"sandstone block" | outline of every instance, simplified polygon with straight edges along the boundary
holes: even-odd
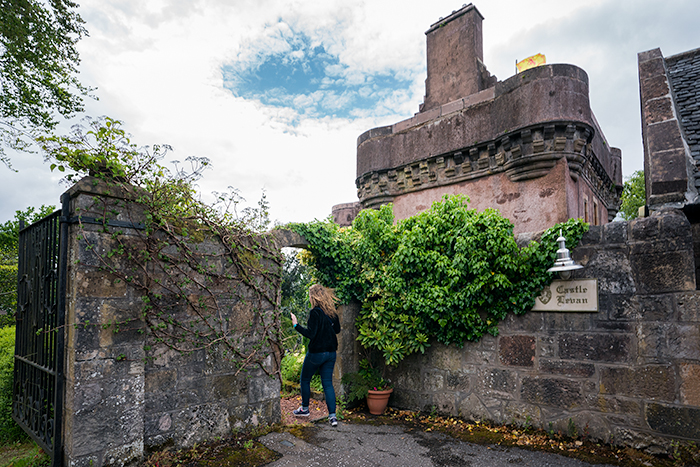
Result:
[[[664,293],[669,292],[695,290],[695,266],[692,251],[685,251],[674,251],[642,255],[632,255],[631,260],[638,292],[644,294]]]
[[[673,401],[675,397],[675,372],[671,366],[646,366],[637,368],[621,368],[605,367],[600,370],[600,393],[621,396],[658,400]]]
[[[208,392],[212,392],[214,397],[223,400],[233,398],[239,395],[245,390],[247,386],[244,381],[245,377],[244,375],[224,374],[226,375],[215,375],[208,378],[206,384]]]
[[[394,383],[399,388],[412,390],[419,390],[422,386],[421,372],[420,367],[406,365],[404,360],[400,366],[395,369],[388,368],[387,375],[388,379]]]
[[[644,81],[641,87],[642,102],[646,102],[652,99],[668,96],[670,92],[668,81],[666,75],[657,75]]]
[[[566,360],[582,360],[608,362],[625,362],[630,360],[632,351],[632,344],[631,337],[626,334],[580,334],[566,333],[560,335],[558,340],[559,352],[559,358]]]
[[[539,371],[550,374],[563,375],[574,377],[588,378],[594,375],[595,371],[595,367],[593,364],[547,359],[539,359]]]
[[[662,53],[659,47],[655,49],[653,49],[646,51],[638,53],[638,62],[640,63],[645,61],[655,59],[653,58],[663,57]]]
[[[201,404],[188,407],[178,411],[172,415],[172,436],[177,446],[189,447],[204,440],[213,438],[217,436],[224,436],[230,432],[232,427],[229,422],[229,413],[225,408],[217,404]],[[195,431],[190,428],[196,426],[197,430]]]
[[[442,370],[426,370],[423,375],[423,389],[428,392],[435,392],[442,391],[444,387],[444,376]]]
[[[638,296],[639,305],[638,307],[639,319],[643,321],[663,321],[671,319],[673,315],[673,304],[671,295],[651,295],[649,296]],[[697,303],[700,308],[700,294],[688,294],[688,295],[697,297]]]
[[[640,218],[630,221],[630,228],[631,240],[640,241],[646,241],[656,239],[658,235],[659,227],[659,217],[647,217],[645,218]]]
[[[538,336],[537,341],[538,351],[537,351],[540,358],[544,357],[551,358],[556,358],[558,351],[558,339],[556,335],[550,335],[546,336]]]
[[[436,368],[446,370],[457,370],[461,368],[462,356],[462,350],[453,345],[449,347],[439,343],[433,343],[427,353],[427,364]]]
[[[121,393],[115,389],[114,384],[102,384],[103,397],[95,404],[85,407],[75,413],[72,428],[72,455],[77,456],[89,455],[104,444],[104,440],[110,440],[112,445],[126,445],[139,440],[143,429],[143,412],[138,393],[143,396],[143,386],[139,391],[138,386],[122,380],[118,385]]]
[[[603,241],[603,228],[600,226],[590,225],[588,231],[584,233],[583,237],[581,239],[579,244],[580,246],[591,245],[600,245]]]
[[[597,316],[601,320],[605,320],[606,316],[605,313],[607,310],[607,317],[612,320],[629,320],[634,319],[637,314],[637,304],[634,300],[634,295],[627,293],[621,293],[601,292],[599,295],[599,308],[600,312]],[[607,326],[596,323],[596,327],[612,329],[611,322]],[[618,326],[623,323],[617,323]],[[609,283],[606,285],[614,285]]]
[[[583,406],[585,400],[580,382],[562,379],[531,377],[527,377],[522,379],[521,392],[521,399],[529,403],[567,409],[571,409]]]
[[[488,405],[482,401],[482,398],[473,393],[459,402],[458,412],[460,416],[469,420],[480,421],[490,420],[495,421],[500,413],[500,408],[501,402],[495,399],[484,398],[485,401],[488,401]]]
[[[534,336],[514,335],[516,336],[502,336],[499,340],[499,357],[502,364],[508,366],[521,366],[530,367],[534,365],[536,345],[536,340]]]
[[[700,361],[700,324],[690,323],[688,324],[675,324],[671,326],[668,332],[668,351],[664,353],[664,357],[671,359],[683,359]]]
[[[642,450],[650,454],[664,454],[669,452],[670,442],[668,438],[649,433],[648,429],[645,425],[642,429],[633,429],[621,427],[615,427],[612,434],[615,441],[638,450]]]
[[[639,66],[639,70],[640,80],[645,80],[658,75],[662,75],[666,73],[663,57],[659,57],[644,61],[640,61]]]
[[[608,413],[614,413],[635,416],[641,416],[642,412],[642,403],[636,400],[632,400],[623,398],[603,395],[597,395],[590,405],[601,412]]]
[[[679,313],[679,320],[683,322],[700,322],[700,293],[696,291],[690,291],[688,292],[676,294],[676,301]]]
[[[522,331],[529,332],[535,332],[543,330],[543,321],[544,313],[530,311],[522,315],[508,314],[505,320],[500,324],[499,328],[502,333]]]
[[[464,107],[464,103],[463,99],[459,99],[443,105],[440,107],[441,112],[441,116],[448,115],[448,114],[462,110]]]
[[[657,199],[663,202],[663,200],[678,200],[682,199],[687,188],[688,176],[685,167],[687,155],[681,139],[679,139],[675,146],[654,155],[650,162],[651,195],[649,195],[651,205],[654,205]],[[678,122],[675,120],[657,124],[653,127],[675,125],[674,137],[679,138]],[[670,146],[672,137],[668,136],[664,136],[657,146]]]
[[[687,252],[692,256],[693,240],[689,229],[686,229],[682,232],[676,232],[676,235],[648,241],[636,242],[630,244],[630,257],[642,255],[661,254],[672,252]]]
[[[700,409],[684,407],[676,407],[655,403],[650,403],[646,405],[645,412],[646,421],[651,429],[663,434],[685,438],[696,439],[700,439]]]
[[[433,404],[438,412],[444,414],[457,415],[458,411],[457,407],[456,396],[453,392],[441,392],[433,395]]]
[[[479,393],[491,397],[501,397],[509,399],[514,399],[516,388],[516,373],[510,370],[506,370],[493,368],[494,369],[485,369],[481,370],[478,379]]]
[[[643,106],[643,114],[646,125],[657,123],[673,119],[675,116],[672,107],[672,103],[670,98],[666,98],[662,99],[657,99],[645,102]]]
[[[681,402],[686,405],[690,405],[700,407],[700,364],[680,363],[680,375],[681,381],[680,392]]]
[[[256,378],[251,380],[248,384],[248,403],[253,404],[267,400],[278,399],[280,392],[280,382],[275,378],[266,377],[268,378]]]
[[[539,407],[535,405],[513,401],[509,401],[504,404],[502,412],[506,421],[517,424],[521,426],[541,426],[541,411]]]
[[[454,371],[447,372],[445,380],[445,387],[450,390],[453,390],[465,393],[469,391],[471,387],[471,379],[473,375],[472,372],[469,372],[462,370],[458,371]]]
[[[629,226],[627,222],[611,222],[602,226],[603,230],[603,239],[604,243],[609,245],[614,244],[623,244],[627,242],[628,238],[628,228]]]
[[[636,328],[638,351],[639,356],[649,358],[659,358],[667,348],[667,333],[672,324],[668,322],[652,322],[650,323],[640,323]]]
[[[587,277],[598,278],[598,283],[599,293],[626,294],[630,295],[636,292],[632,271],[632,265],[629,260],[626,251],[622,249],[608,249],[599,251],[596,255],[586,266],[585,273]]]
[[[405,389],[395,390],[392,395],[391,406],[403,409],[419,411],[428,410],[428,412],[433,404],[432,394],[428,395]]]
[[[647,127],[647,135],[650,153],[682,148],[682,140],[679,126],[677,120],[671,120]],[[688,176],[685,174],[675,167],[675,164],[667,164],[668,161],[664,160],[665,166],[664,175],[664,180],[673,180],[686,177]]]
[[[127,293],[127,289],[126,282],[114,275],[108,272],[95,269],[82,269],[75,272],[75,280],[77,287],[77,293],[84,297],[107,298],[116,298],[125,297]]]
[[[544,328],[549,331],[587,331],[593,328],[592,313],[562,313],[550,312],[548,313],[544,313]]]
[[[609,320],[602,316],[598,316],[601,318],[598,320],[594,320],[594,324],[593,329],[596,332],[608,331],[611,332],[616,332],[633,333],[635,330],[634,323],[631,321]],[[626,313],[631,313],[631,310],[625,310]]]
[[[145,393],[144,409],[147,414],[161,414],[176,410],[178,407],[178,397],[176,392],[171,390],[170,392],[162,391]]]

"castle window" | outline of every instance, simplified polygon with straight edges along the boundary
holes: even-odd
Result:
[[[598,204],[594,199],[593,206],[593,224],[595,225],[599,225],[599,217],[598,208]]]

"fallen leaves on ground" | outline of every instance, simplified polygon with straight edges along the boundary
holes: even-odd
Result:
[[[438,431],[464,441],[480,444],[507,446],[515,446],[527,449],[556,453],[583,460],[592,463],[605,463],[631,467],[649,466],[654,467],[679,467],[689,465],[700,465],[700,451],[697,446],[691,443],[683,446],[678,445],[670,456],[653,456],[637,450],[594,441],[588,438],[586,427],[582,436],[568,437],[560,432],[541,430],[528,425],[522,426],[494,425],[478,421],[472,422],[455,417],[428,414],[390,408],[381,416],[367,415],[361,408],[348,411],[347,418],[367,422],[378,423],[382,421],[400,423],[407,426],[409,430]]]

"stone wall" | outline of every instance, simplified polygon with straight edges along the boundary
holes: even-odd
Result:
[[[638,53],[638,61],[642,123],[642,137],[645,154],[644,161],[645,180],[648,206],[655,208],[665,205],[679,207],[685,202],[695,199],[698,193],[694,178],[695,164],[685,137],[674,96],[669,70],[660,48]]]
[[[159,344],[145,329],[141,312],[143,305],[140,292],[129,282],[119,279],[104,269],[101,256],[117,248],[119,244],[130,245],[140,242],[143,234],[139,224],[143,219],[128,200],[133,194],[87,178],[69,190],[71,218],[82,216],[82,228],[75,223],[70,226],[66,343],[66,394],[64,414],[64,441],[65,464],[71,466],[127,465],[138,461],[151,448],[166,446],[184,447],[218,436],[225,436],[235,428],[280,422],[279,380],[266,374],[260,366],[252,365],[238,375],[236,366],[220,350],[209,352],[202,350],[184,354]],[[240,338],[244,349],[256,344],[260,336],[260,320],[271,307],[263,308],[263,314],[254,313],[252,307],[263,306],[233,276],[211,286],[225,321],[233,339]],[[228,272],[222,243],[217,240],[207,240],[194,246],[207,254],[208,266]],[[144,271],[134,269],[131,261],[121,261],[113,264],[136,281],[144,281]],[[174,299],[173,314],[184,320],[188,310]],[[91,222],[109,213],[113,227],[103,228],[101,221]],[[271,355],[262,364],[271,373],[277,364]],[[148,272],[154,281],[160,277],[156,267]],[[233,283],[238,293],[230,294]]]
[[[591,228],[573,254],[575,259],[586,267],[576,272],[576,278],[598,278],[599,311],[595,313],[558,313],[530,312],[520,317],[510,316],[501,324],[499,337],[486,336],[476,343],[466,343],[462,349],[433,343],[425,355],[411,355],[395,369],[387,368],[387,374],[397,385],[390,404],[395,407],[417,410],[436,410],[471,419],[524,424],[566,432],[570,418],[582,434],[585,429],[594,437],[641,448],[664,450],[671,439],[700,440],[700,294],[696,291],[691,226],[681,211],[668,211],[629,222],[617,222]]]

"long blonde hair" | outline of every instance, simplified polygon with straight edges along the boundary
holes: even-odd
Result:
[[[332,318],[338,317],[335,303],[337,300],[333,289],[327,288],[319,284],[313,284],[309,290],[309,300],[313,308],[314,307],[319,307],[324,313]]]

